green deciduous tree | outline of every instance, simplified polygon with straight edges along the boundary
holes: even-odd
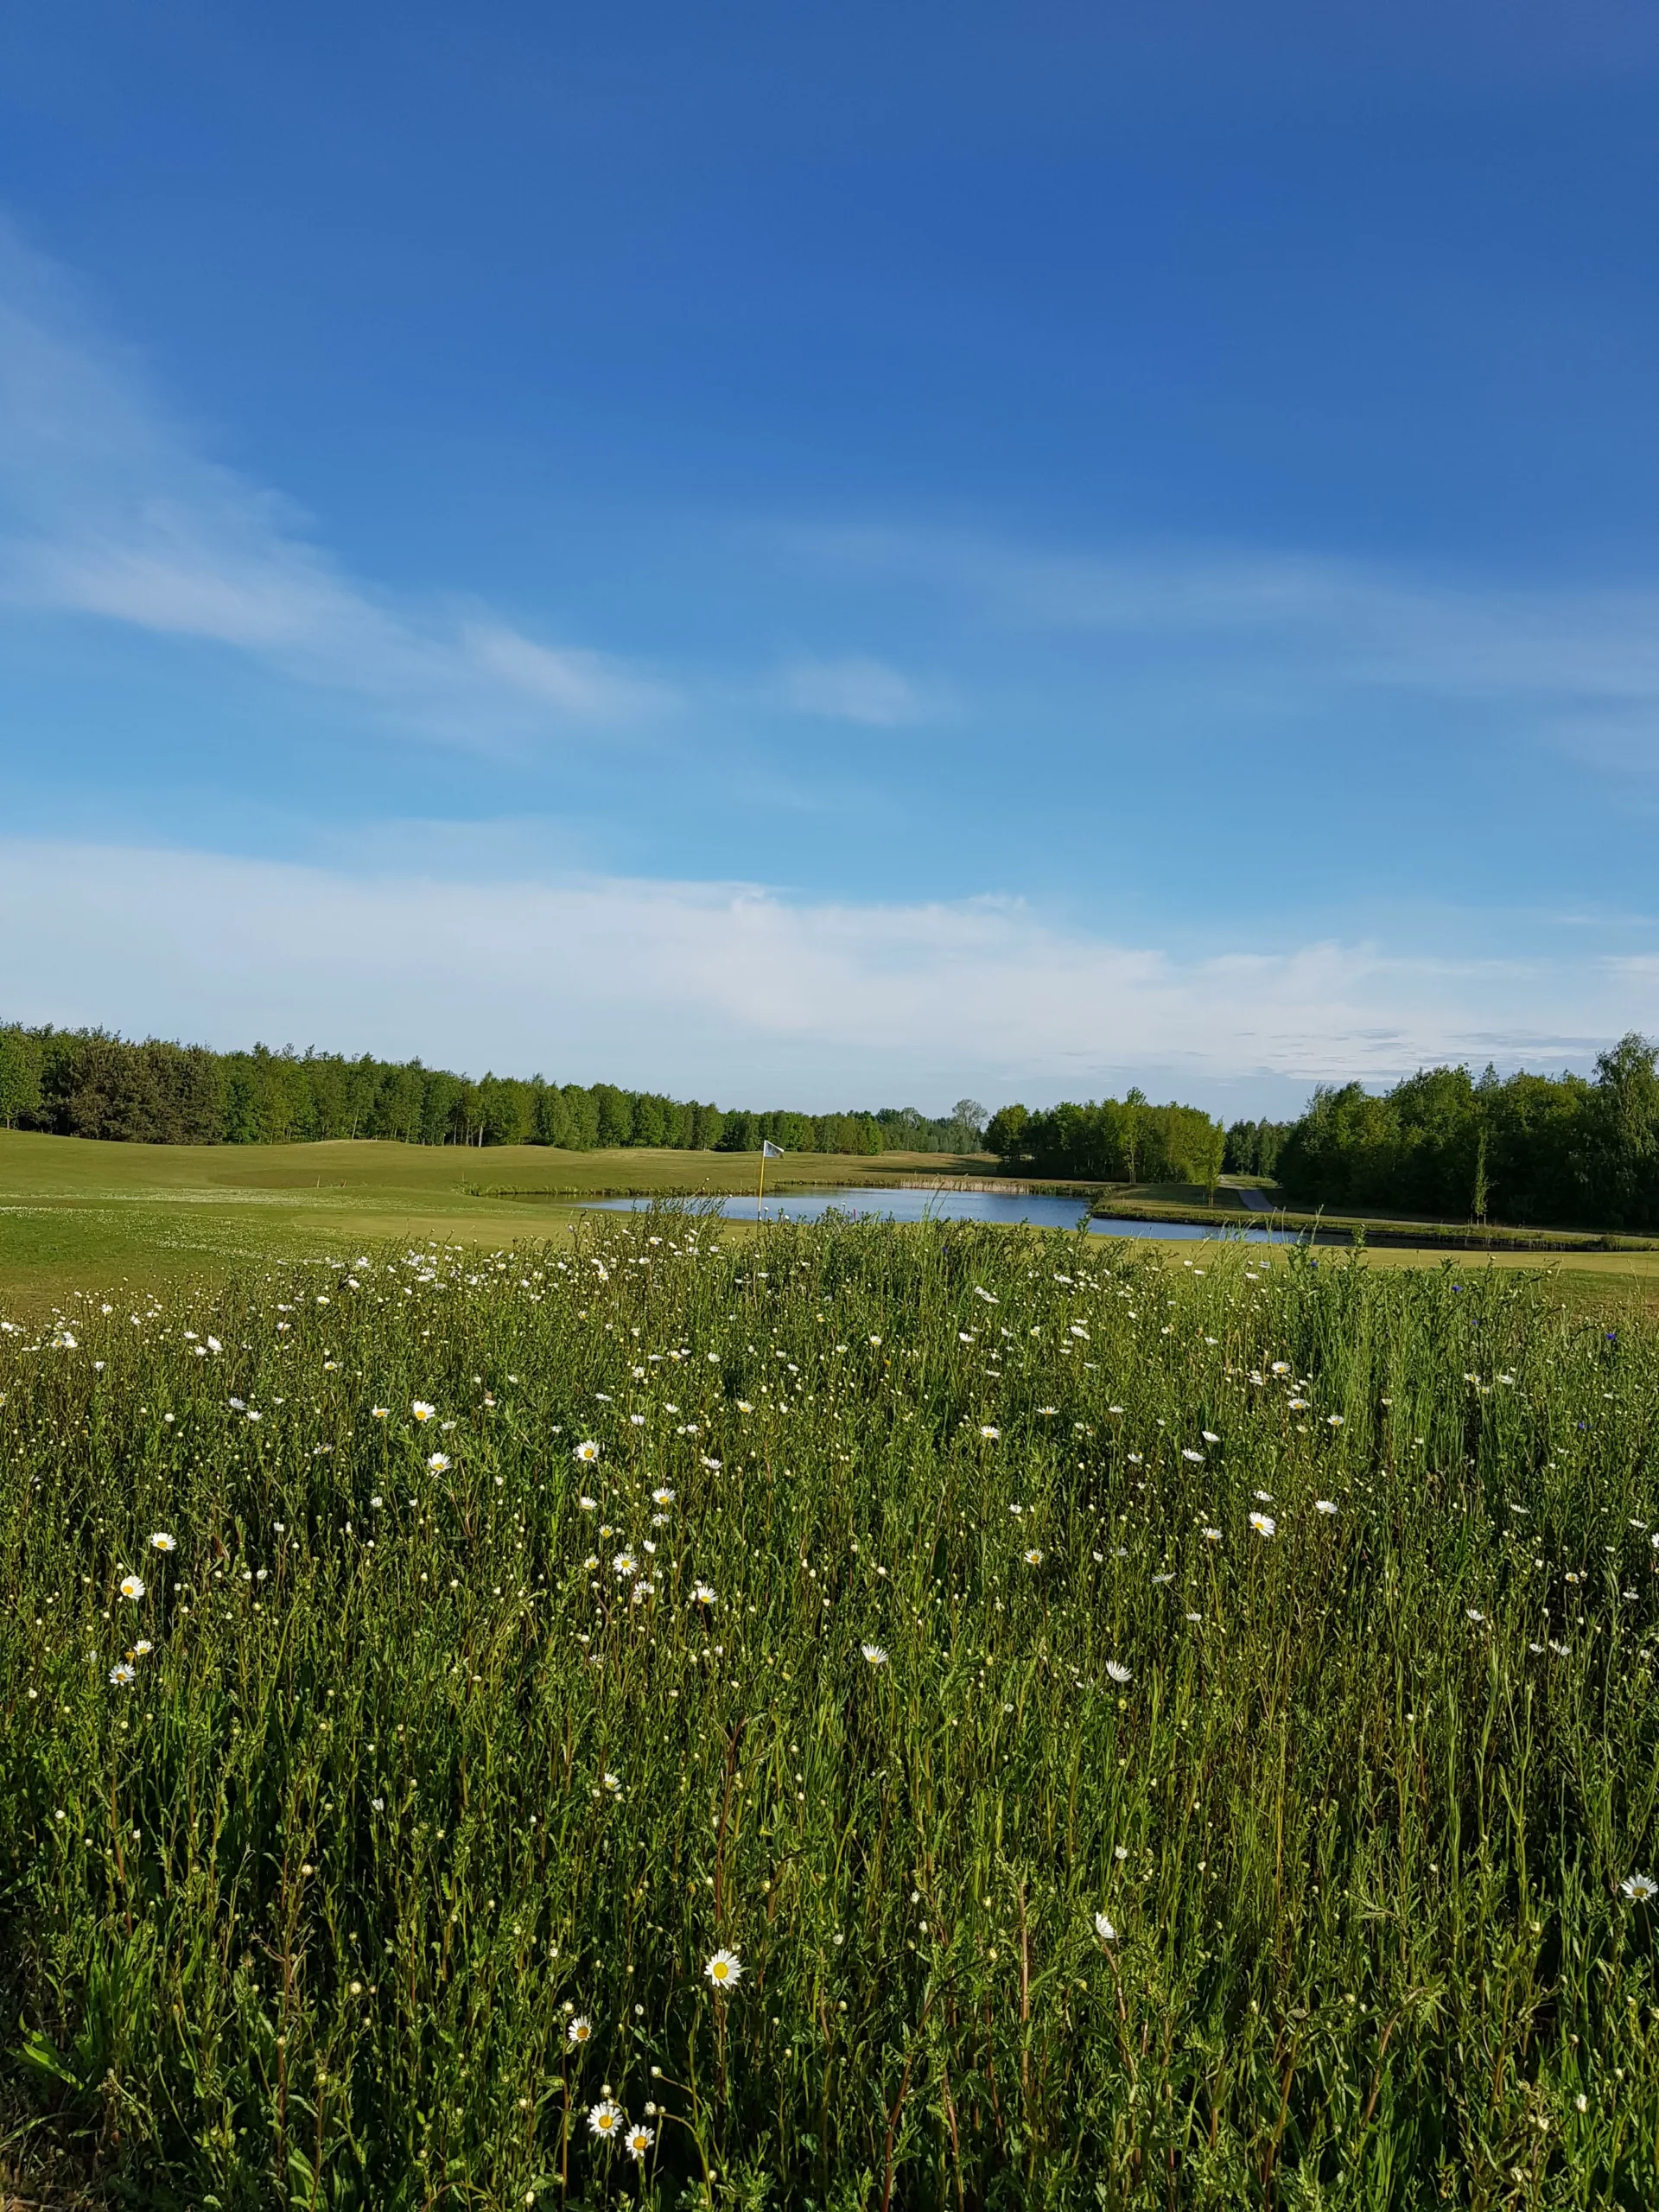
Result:
[[[1355,1084],[1315,1090],[1307,1110],[1286,1137],[1279,1161],[1279,1177],[1294,1198],[1342,1210],[1366,1207],[1454,1218],[1485,1213],[1507,1222],[1634,1229],[1659,1228],[1659,1077],[1655,1046],[1633,1033],[1599,1057],[1593,1082],[1569,1072],[1553,1078],[1522,1071],[1501,1079],[1489,1068],[1477,1083],[1465,1067],[1422,1070],[1378,1095]]]

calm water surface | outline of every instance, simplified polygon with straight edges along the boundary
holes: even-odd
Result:
[[[975,1192],[844,1187],[815,1192],[795,1191],[765,1199],[762,1217],[772,1220],[814,1221],[831,1209],[852,1217],[912,1222],[931,1219],[957,1219],[1076,1230],[1085,1213],[1083,1201],[1046,1195],[1022,1195]],[[1211,1229],[1199,1224],[1115,1218],[1089,1220],[1090,1233],[1112,1236],[1146,1237],[1171,1241],[1201,1241],[1211,1236],[1252,1243],[1296,1243],[1295,1231],[1266,1227]],[[754,1220],[755,1198],[729,1194],[719,1199],[719,1211],[728,1218]],[[600,1210],[644,1211],[652,1200],[638,1198],[594,1201]]]

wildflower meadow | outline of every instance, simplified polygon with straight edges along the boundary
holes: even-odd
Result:
[[[229,1290],[82,1297],[0,1334],[0,2114],[23,2166],[47,2145],[110,2202],[186,2208],[683,2207],[1649,2206],[1658,2200],[1659,1338],[1559,1306],[1545,1278],[1222,1246],[1157,1248],[962,1224],[774,1226],[738,1239],[694,1209],[664,1208],[492,1257],[428,1244],[251,1272]]]

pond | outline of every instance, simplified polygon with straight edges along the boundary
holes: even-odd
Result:
[[[768,1220],[813,1221],[832,1209],[851,1217],[917,1222],[925,1219],[967,1220],[1076,1230],[1082,1222],[1085,1205],[1077,1198],[973,1191],[846,1187],[816,1191],[791,1191],[765,1198],[762,1216]],[[1213,1238],[1249,1243],[1294,1244],[1300,1240],[1296,1231],[1263,1226],[1243,1229],[1189,1223],[1113,1218],[1090,1218],[1090,1234],[1189,1242]],[[753,1221],[757,1209],[754,1197],[730,1194],[718,1199],[718,1210],[725,1217]],[[654,1202],[646,1197],[594,1201],[599,1210],[644,1211]]]

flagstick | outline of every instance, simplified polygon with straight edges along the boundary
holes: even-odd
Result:
[[[764,1191],[764,1179],[766,1154],[763,1140],[763,1146],[760,1158],[760,1178],[757,1198],[757,1224],[760,1223],[762,1217],[762,1204]]]

